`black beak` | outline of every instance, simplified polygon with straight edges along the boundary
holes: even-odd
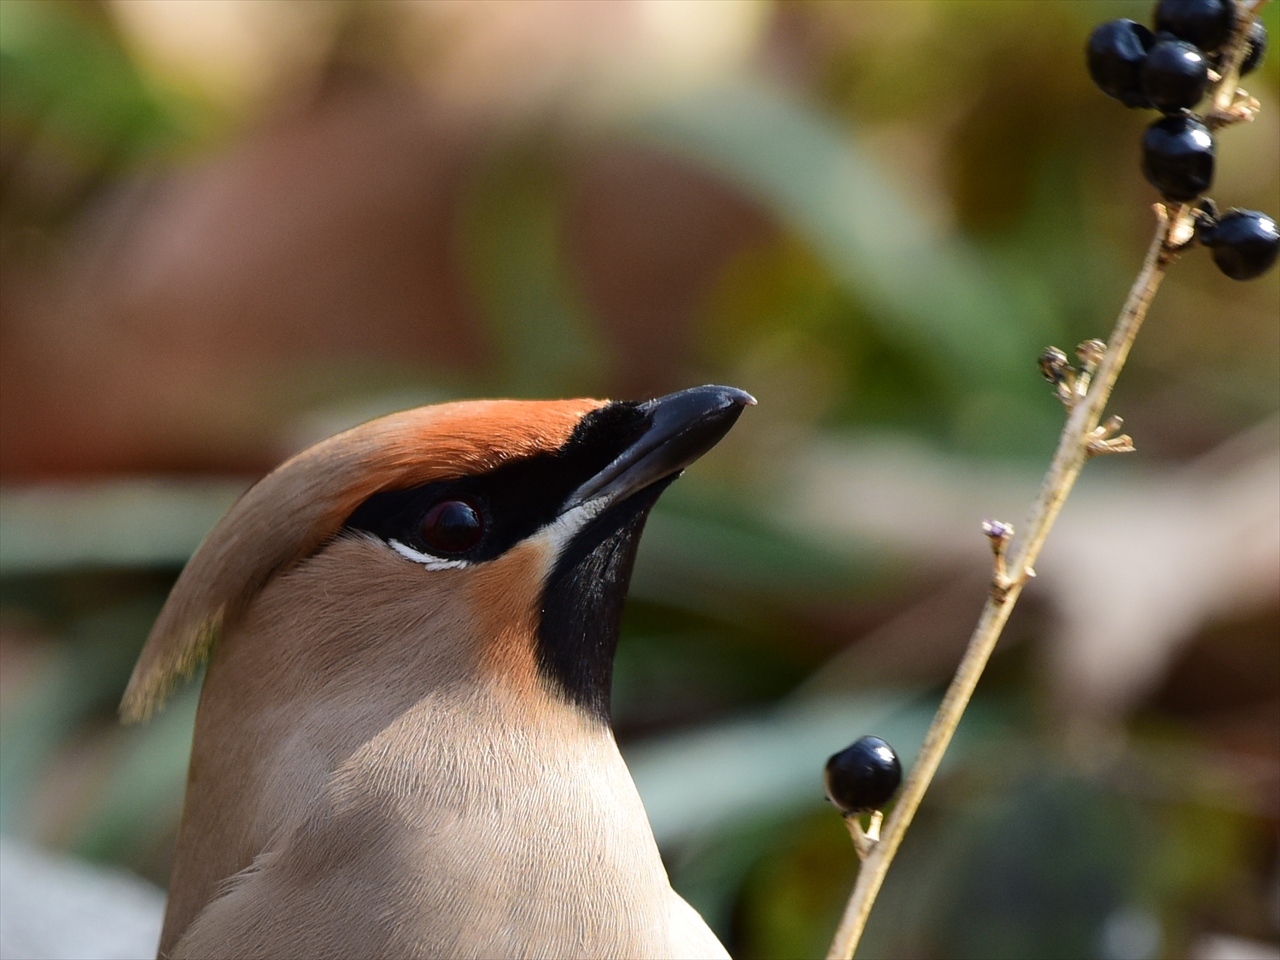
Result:
[[[541,672],[571,701],[607,724],[613,661],[624,603],[639,538],[650,508],[670,479],[713,447],[735,423],[744,408],[757,402],[747,393],[728,386],[699,386],[640,404],[618,404],[613,408],[624,415],[623,426],[630,441],[613,460],[580,485],[565,502],[562,513],[584,506],[590,518],[561,552],[545,586],[538,630],[538,661]],[[616,428],[597,423],[598,429],[624,443]]]
[[[709,385],[685,390],[645,402],[637,406],[649,421],[642,435],[602,470],[575,490],[565,505],[566,510],[591,501],[618,502],[660,480],[676,475],[715,446],[735,423],[744,407],[756,404],[755,398],[743,391],[732,387]]]

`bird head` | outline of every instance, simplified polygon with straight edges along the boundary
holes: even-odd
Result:
[[[308,694],[356,697],[378,685],[409,699],[422,692],[413,685],[494,681],[531,694],[551,695],[607,721],[613,656],[621,611],[642,526],[655,499],[682,470],[720,440],[753,398],[733,388],[706,385],[646,402],[482,400],[443,404],[387,416],[332,437],[293,457],[249,490],[210,533],[180,576],[147,641],[121,705],[125,720],[143,719],[161,704],[172,687],[212,654],[215,668],[238,676],[241,693],[278,701]]]

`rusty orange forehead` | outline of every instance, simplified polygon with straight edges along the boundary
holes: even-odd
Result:
[[[280,467],[280,472],[303,470],[339,471],[341,490],[333,489],[333,521],[339,523],[372,494],[453,478],[484,473],[510,461],[558,450],[567,442],[583,416],[607,402],[594,399],[546,401],[492,400],[461,401],[406,411],[371,421],[319,443]]]

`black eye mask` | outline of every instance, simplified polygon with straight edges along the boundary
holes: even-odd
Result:
[[[440,481],[402,490],[381,492],[368,498],[346,519],[345,529],[370,533],[386,541],[394,540],[418,552],[472,563],[492,560],[559,517],[569,496],[581,485],[601,471],[644,432],[651,418],[632,402],[614,402],[585,415],[561,449],[513,461],[484,474]],[[480,515],[483,532],[477,542],[466,550],[445,552],[434,549],[422,537],[422,521],[436,504],[457,499],[471,505]]]

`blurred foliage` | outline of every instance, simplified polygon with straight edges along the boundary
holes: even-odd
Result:
[[[195,101],[174,96],[159,96],[122,47],[105,14],[83,4],[73,16],[65,3],[0,3],[0,113],[4,127],[5,191],[0,220],[7,228],[33,221],[55,226],[77,212],[103,182],[126,173],[187,141],[204,120]],[[17,166],[34,173],[20,182],[36,186],[32,195],[11,188],[18,183]]]
[[[608,383],[600,368],[605,359],[601,345],[597,344],[559,256],[563,183],[544,152],[535,147],[514,155],[498,157],[471,183],[461,235],[474,289],[481,294],[486,317],[503,353],[494,387],[508,396],[545,396],[563,392],[591,395]]]
[[[1044,343],[1067,345],[1104,332],[1138,266],[1151,224],[1136,151],[1144,120],[1091,89],[1080,54],[1091,25],[1112,15],[1147,19],[1147,3],[902,0],[718,5],[752,41],[742,62],[670,94],[635,96],[611,107],[558,101],[527,113],[463,104],[493,126],[443,217],[482,359],[462,368],[441,361],[433,343],[419,355],[295,357],[268,367],[273,399],[294,414],[289,442],[410,403],[477,394],[548,396],[609,392],[648,362],[625,343],[667,350],[653,387],[719,380],[747,387],[762,400],[733,436],[667,494],[649,522],[627,611],[615,682],[616,726],[679,888],[742,958],[820,956],[829,941],[856,868],[842,824],[820,797],[822,760],[863,732],[886,736],[909,760],[949,673],[924,666],[893,686],[813,685],[832,658],[945,591],[960,574],[948,558],[823,537],[788,521],[788,471],[816,436],[846,441],[876,430],[983,463],[998,458],[1031,476],[1048,459],[1061,419],[1032,362]],[[1205,931],[1277,940],[1277,764],[1267,737],[1255,768],[1222,756],[1223,715],[1198,713],[1154,688],[1122,718],[1061,717],[1040,645],[1055,627],[1044,608],[1014,618],[1013,649],[999,657],[888,881],[868,932],[863,956],[1134,958],[1189,955]],[[7,486],[0,500],[0,828],[98,860],[119,862],[163,884],[180,804],[196,686],[144,728],[118,728],[113,711],[136,653],[182,562],[246,481],[230,455],[221,476]],[[77,258],[76,229],[101,217],[119,191],[211,163],[286,105],[226,99],[152,55],[119,4],[0,2],[0,244],[7,274]],[[1263,419],[1277,408],[1277,272],[1251,286],[1229,285],[1193,250],[1168,279],[1116,398],[1148,459],[1180,463]],[[750,222],[671,326],[618,332],[573,247],[573,215],[591,159],[610,150],[674,165],[697,195],[726,191]],[[333,26],[298,100],[352,76],[439,85],[466,23],[414,17],[398,4],[279,7]],[[1272,55],[1250,87],[1265,103],[1254,128],[1223,134],[1219,202],[1280,212],[1275,167],[1280,57]],[[1257,664],[1232,747],[1267,729],[1280,694],[1272,601],[1232,631]],[[623,287],[624,300],[677,285],[691,255],[669,223],[675,202],[634,223],[637,253],[654,259],[652,286]],[[406,66],[406,36],[418,36],[424,79]],[[479,90],[509,67],[496,59],[468,80]],[[5,350],[16,340],[15,298],[5,301]],[[1235,706],[1245,681],[1227,676],[1219,700]],[[1265,9],[1271,36],[1280,35],[1280,3]],[[677,194],[674,173],[649,198]]]

